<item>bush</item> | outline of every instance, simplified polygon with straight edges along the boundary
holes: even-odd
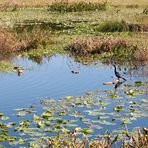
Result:
[[[0,31],[0,54],[5,54],[6,53],[15,51],[17,48],[17,44],[16,37],[14,33],[9,31],[5,29],[5,30],[1,28]]]
[[[27,51],[31,49],[35,49],[39,46],[42,46],[44,49],[46,45],[51,43],[53,41],[51,41],[49,33],[47,31],[43,31],[37,28],[29,32],[25,30],[19,34],[19,33],[17,34],[12,31],[11,31],[4,29],[1,28],[0,31],[0,54],[11,53],[16,51],[27,50]]]
[[[144,32],[148,32],[148,25],[136,24],[129,24],[128,27],[129,27],[129,31],[134,32],[139,32],[143,31]]]
[[[98,28],[98,31],[105,32],[118,32],[129,31],[129,29],[128,24],[124,21],[108,21],[104,23]]]
[[[96,29],[99,31],[104,32],[127,32],[129,31],[134,32],[138,32],[143,31],[148,32],[148,25],[138,24],[129,24],[122,20],[123,21],[108,21],[104,23],[100,26],[98,26],[100,27]]]
[[[46,30],[42,30],[39,28],[36,28],[32,29],[32,30],[28,32],[28,30],[24,30],[24,32],[20,34],[18,34],[19,48],[19,50],[25,50],[27,51],[33,49],[37,49],[38,46],[42,46],[44,49],[46,46],[46,45],[51,43],[52,41],[50,37],[50,36],[49,32],[45,31]]]
[[[106,52],[112,52],[116,55],[119,55],[124,56],[128,51],[128,55],[131,55],[133,51],[134,47],[127,41],[123,39],[117,38],[107,38],[93,37],[95,38],[89,37],[90,38],[78,39],[70,44],[64,49],[69,50],[73,53],[82,55],[91,54],[100,54]]]
[[[88,11],[92,11],[107,10],[108,8],[108,3],[107,1],[103,3],[85,3],[87,2],[72,3],[70,4],[65,2],[55,3],[53,3],[53,4],[49,6],[48,10],[51,11],[56,11],[65,13],[66,12],[75,12]]]

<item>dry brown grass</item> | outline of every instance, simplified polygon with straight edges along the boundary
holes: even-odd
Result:
[[[27,51],[31,49],[37,49],[38,46],[43,46],[41,47],[45,48],[46,44],[50,44],[52,42],[50,38],[49,33],[48,33],[37,28],[32,30],[31,32],[28,32],[24,30],[21,34],[17,35],[15,33],[5,29],[0,28],[0,54],[11,53],[12,53],[16,51],[22,51],[27,50]]]
[[[132,47],[132,45],[126,40],[120,38],[102,37],[103,38],[99,37],[87,37],[89,38],[78,39],[70,44],[66,47],[66,50],[69,50],[74,53],[82,55],[90,54],[94,54],[96,53],[100,54],[106,52],[111,52],[116,49],[123,49],[127,48],[128,49]]]
[[[31,0],[0,0],[0,5],[13,5],[15,4],[19,6],[45,6],[54,2],[64,2],[62,1],[66,2],[68,1],[69,3],[76,2],[85,1],[83,0],[35,0],[37,1]],[[137,5],[135,4],[140,5],[147,5],[147,0],[129,0],[131,1],[127,0],[107,0],[113,5]],[[87,0],[87,2],[101,2],[101,3],[105,1],[106,0]]]
[[[97,54],[103,54],[103,55],[108,53],[110,54],[111,52],[111,56],[117,57],[117,59],[125,59],[125,60],[129,58],[130,59],[132,58],[133,60],[142,61],[140,62],[148,61],[148,50],[147,46],[141,46],[136,44],[131,40],[121,38],[107,37],[86,37],[88,38],[78,39],[68,45],[65,49],[66,50],[68,50],[75,55],[77,55],[83,57],[83,56],[85,57],[90,54],[92,55]],[[137,42],[138,44],[138,41]]]
[[[12,52],[16,50],[17,48],[17,43],[16,39],[15,34],[9,31],[2,29],[0,29],[0,53],[2,54],[8,52]]]
[[[141,62],[145,61],[148,61],[148,49],[144,48],[140,48],[142,49],[137,50],[134,55],[134,57],[139,61],[143,61]]]
[[[51,139],[52,138],[42,138],[42,140],[40,140],[40,144],[48,145],[48,147],[58,147],[63,148],[63,147],[67,148],[71,147],[76,148],[110,148],[114,147],[129,148],[147,148],[148,142],[148,130],[147,128],[143,128],[142,131],[142,133],[140,129],[139,129],[135,131],[131,134],[128,134],[128,132],[125,132],[124,137],[125,138],[120,139],[118,135],[115,136],[113,140],[112,141],[110,135],[107,135],[102,138],[98,138],[91,141],[90,141],[86,138],[83,140],[82,141],[78,140],[76,136],[75,137],[75,133],[71,133],[67,134],[68,133],[58,134],[60,135],[56,137]],[[118,143],[119,142],[121,143]]]

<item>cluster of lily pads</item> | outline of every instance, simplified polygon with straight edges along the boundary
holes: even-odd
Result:
[[[59,139],[63,142],[71,135],[74,135],[76,139],[80,140],[84,138],[93,139],[105,136],[105,134],[111,134],[111,139],[118,134],[118,138],[122,139],[124,134],[128,132],[127,129],[127,125],[138,119],[144,118],[148,117],[147,110],[148,105],[147,94],[145,87],[148,86],[147,82],[136,81],[134,84],[124,84],[121,88],[110,90],[98,90],[94,92],[89,92],[84,96],[69,96],[56,100],[50,98],[43,100],[41,100],[38,106],[32,106],[25,108],[15,109],[16,112],[15,116],[9,117],[6,116],[2,113],[0,113],[0,143],[6,145],[21,145],[19,144],[34,146],[42,144],[48,145],[46,140],[50,138],[55,141],[57,134]],[[14,122],[12,118],[14,118],[16,122]]]

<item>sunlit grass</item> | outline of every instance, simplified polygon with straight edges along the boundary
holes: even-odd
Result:
[[[70,3],[76,2],[80,2],[83,0],[35,0],[37,1],[29,0],[15,0],[13,1],[1,0],[0,3],[2,5],[6,4],[9,5],[7,4],[11,5],[16,4],[20,6],[43,6],[56,2],[66,2],[68,1]],[[116,5],[136,5],[134,4],[141,5],[145,5],[147,4],[147,0],[129,0],[131,1],[126,0],[122,1],[123,0],[108,0],[111,4]],[[87,0],[87,2],[104,2],[104,0]]]

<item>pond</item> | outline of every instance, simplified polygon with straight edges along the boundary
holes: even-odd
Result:
[[[102,64],[100,60],[94,64],[84,65],[75,61],[67,55],[55,55],[51,57],[43,59],[42,63],[38,64],[26,58],[18,57],[12,60],[13,62],[25,68],[24,73],[19,77],[16,73],[0,73],[0,111],[5,115],[10,117],[10,120],[17,123],[21,120],[32,120],[32,115],[24,115],[25,110],[18,109],[17,111],[14,109],[21,108],[26,108],[31,106],[35,106],[36,114],[44,118],[43,124],[36,124],[42,127],[44,122],[50,121],[48,113],[54,108],[54,112],[51,116],[55,118],[50,122],[51,126],[50,128],[42,128],[41,134],[48,131],[48,135],[55,135],[60,127],[63,129],[67,128],[70,130],[76,128],[85,128],[80,135],[89,132],[94,134],[87,134],[94,139],[99,134],[104,134],[105,131],[113,132],[115,134],[118,132],[114,130],[124,129],[124,125],[128,125],[128,128],[131,132],[136,126],[146,127],[148,122],[147,115],[148,98],[147,87],[147,76],[128,73],[128,69],[121,67],[121,73],[125,73],[124,76],[127,80],[115,89],[115,85],[103,85],[104,82],[111,82],[115,80],[114,69],[113,65]],[[53,125],[55,128],[55,120],[58,124],[58,128],[53,130]],[[17,136],[20,134],[14,133],[10,129],[10,134]],[[24,132],[23,138],[29,135]],[[87,129],[91,129],[94,131],[87,131]],[[5,147],[9,145],[4,142]],[[36,125],[31,125],[31,127],[36,127]],[[35,112],[30,111],[31,114]]]
[[[104,89],[107,87],[101,84],[104,82],[112,80],[111,76],[114,76],[113,68],[102,64],[101,65],[101,61],[98,66],[93,65],[85,66],[79,63],[75,63],[73,60],[66,56],[57,55],[50,58],[52,59],[44,59],[42,64],[37,64],[27,59],[20,58],[16,58],[13,62],[27,69],[22,76],[18,77],[17,73],[1,73],[0,76],[1,85],[0,94],[0,99],[1,97],[0,104],[1,111],[9,112],[15,108],[25,106],[31,104],[29,103],[34,103],[38,100],[45,98],[60,98],[65,96],[74,95],[81,95],[88,91],[98,89]],[[79,74],[74,74],[70,71],[74,70],[79,71]]]

